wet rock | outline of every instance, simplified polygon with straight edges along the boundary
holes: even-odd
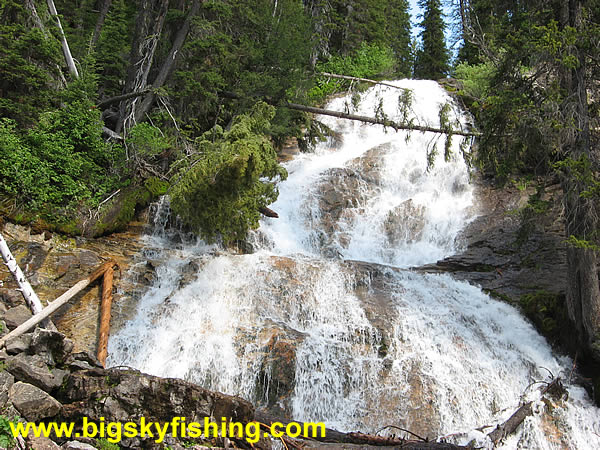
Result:
[[[42,357],[38,355],[33,355],[29,356],[22,353],[12,357],[7,360],[7,371],[11,373],[17,380],[32,384],[47,392],[51,392],[53,389],[58,388],[61,384],[65,375],[64,371],[57,369],[50,371]]]
[[[17,382],[10,387],[9,394],[9,399],[14,406],[25,419],[29,421],[35,421],[56,416],[61,410],[61,404],[51,396],[37,387],[27,383]]]
[[[8,309],[4,315],[3,319],[5,322],[7,327],[12,330],[22,324],[32,316],[31,312],[27,306],[22,304],[9,309]]]
[[[14,378],[11,374],[4,370],[0,371],[0,407],[3,407],[6,403],[8,399],[8,394],[9,390],[14,383]]]
[[[24,352],[28,350],[31,344],[32,334],[28,333],[12,339],[6,342],[6,351],[9,355],[13,355]]]
[[[264,354],[258,380],[258,402],[270,412],[276,415],[281,414],[288,417],[291,413],[291,406],[288,401],[294,391],[295,385],[295,374],[296,350],[304,339],[303,334],[287,327],[283,328],[281,324],[274,324],[271,328],[264,329],[261,334],[261,341],[268,341],[261,350]]]
[[[78,367],[85,366],[83,367],[99,368],[103,367],[95,355],[90,352],[84,351],[71,354],[65,362],[66,365]]]
[[[385,220],[383,226],[389,242],[393,247],[403,242],[410,243],[417,241],[422,237],[423,230],[425,226],[425,217],[424,219],[425,209],[423,206],[415,205],[411,198],[392,209]]]
[[[49,354],[55,363],[59,364],[63,363],[74,348],[73,342],[60,332],[48,330],[46,329],[36,328],[31,338],[31,352],[39,354]]]

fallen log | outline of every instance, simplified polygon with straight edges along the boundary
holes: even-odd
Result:
[[[527,417],[533,414],[532,402],[528,402],[519,407],[505,422],[499,425],[491,432],[487,435],[496,446],[501,441],[511,434],[514,433]],[[547,394],[554,398],[559,398],[566,392],[559,378],[556,378],[543,389],[541,393],[542,397]]]
[[[274,218],[279,218],[279,217],[278,213],[267,207],[261,207],[259,210],[260,213],[267,217]]]
[[[467,131],[460,129],[452,129],[452,130],[423,125],[417,125],[410,123],[400,123],[392,121],[388,119],[357,115],[299,104],[286,102],[281,103],[268,98],[261,99],[271,105],[314,114],[330,116],[350,120],[389,127],[397,131],[402,130],[425,132],[430,132],[438,134],[449,134],[470,137],[478,137],[482,135],[481,133],[472,131]],[[231,92],[223,91],[219,93],[223,98],[237,99],[243,99],[244,97]]]
[[[110,327],[111,311],[112,299],[113,279],[114,271],[112,266],[106,269],[103,276],[103,283],[101,305],[100,324],[98,348],[97,353],[97,357],[101,364],[105,367],[108,352],[107,349]]]
[[[325,436],[305,436],[301,435],[297,438],[314,440],[326,443],[349,444],[383,447],[393,446],[393,447],[411,450],[446,450],[467,449],[467,447],[444,443],[410,440],[393,437],[387,437],[371,435],[356,432],[346,433],[327,428],[325,430]],[[255,412],[255,420],[268,425],[278,422],[286,426],[293,421],[274,416],[259,410]],[[304,429],[304,423],[296,421],[293,422],[300,424],[300,429]]]
[[[327,72],[322,72],[317,74],[317,75],[330,78],[334,78],[352,81],[364,82],[372,84],[385,86],[394,88],[399,89],[407,89],[389,83],[363,78],[350,76],[335,74]]]
[[[2,348],[8,340],[15,338],[25,333],[48,317],[98,278],[103,275],[107,268],[117,265],[115,261],[111,260],[103,264],[88,277],[85,279],[81,280],[60,296],[39,312],[9,333],[0,339],[0,348]]]
[[[9,248],[7,243],[0,233],[0,252],[5,263],[19,287],[19,289],[31,311],[34,315],[42,311],[43,306],[40,300],[17,263]],[[45,320],[43,324],[46,329],[56,330],[56,328],[50,320]]]

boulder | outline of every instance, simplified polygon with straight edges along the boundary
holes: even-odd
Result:
[[[31,436],[27,438],[28,448],[32,450],[59,450],[62,448],[50,439],[46,437],[41,436],[39,437]]]
[[[188,421],[201,421],[205,417],[226,417],[236,421],[245,422],[253,420],[254,410],[251,404],[240,398],[209,391],[183,380],[162,378],[144,374],[135,370],[99,369],[81,370],[69,374],[59,392],[57,397],[63,404],[62,418],[66,421],[77,420],[84,416],[97,421],[102,417],[107,421],[137,421],[143,416],[149,419],[166,422],[177,416],[185,416]]]
[[[2,408],[6,403],[8,399],[8,394],[9,390],[14,383],[14,378],[11,374],[4,370],[0,371],[0,408]]]
[[[27,351],[30,347],[32,335],[28,333],[9,340],[6,343],[6,352],[11,355],[13,355]]]
[[[5,321],[7,327],[12,330],[22,324],[32,316],[30,309],[26,305],[22,304],[9,309],[5,312],[3,320]]]
[[[61,404],[51,396],[37,387],[27,383],[17,382],[11,386],[8,396],[10,401],[23,417],[29,421],[38,421],[47,418],[55,417],[61,410]]]
[[[69,441],[64,444],[60,447],[64,450],[96,450],[96,447],[86,443],[78,441]]]
[[[38,355],[26,355],[22,353],[12,357],[7,360],[7,369],[17,380],[29,383],[38,387],[46,392],[50,392],[61,385],[66,372],[59,369],[49,370],[43,358]]]
[[[60,364],[64,362],[69,354],[72,352],[74,346],[72,341],[59,332],[40,328],[36,328],[31,338],[31,342],[30,351],[33,353],[50,355],[55,364]]]

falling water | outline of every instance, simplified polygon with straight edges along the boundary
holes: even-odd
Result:
[[[322,118],[337,134],[313,153],[300,155],[288,164],[289,179],[280,184],[280,199],[271,206],[281,217],[262,221],[260,229],[250,237],[257,251],[248,255],[231,254],[192,240],[173,239],[165,230],[168,220],[168,199],[158,205],[154,233],[147,238],[152,258],[158,259],[157,281],[140,300],[136,316],[110,339],[109,363],[131,365],[151,374],[188,379],[211,389],[242,396],[263,407],[298,420],[322,420],[335,429],[371,432],[389,423],[432,437],[452,434],[455,442],[490,446],[479,426],[503,422],[525,398],[538,398],[531,382],[548,380],[548,373],[561,377],[571,369],[570,360],[553,355],[549,346],[514,308],[491,299],[478,288],[444,275],[417,274],[407,268],[436,261],[459,250],[456,237],[460,229],[477,214],[468,173],[457,138],[444,159],[444,140],[430,133],[398,132],[354,122]],[[580,387],[568,385],[569,397],[550,417],[538,413],[525,421],[521,431],[505,444],[507,448],[600,448],[600,418]],[[439,127],[439,110],[451,100],[435,82],[405,80],[393,83],[412,92],[412,123]],[[392,120],[400,120],[404,110],[398,100],[401,89],[378,86],[363,94],[356,113],[364,115],[384,114]],[[353,110],[349,98],[334,99],[327,108]],[[440,150],[432,168],[427,166],[427,154],[437,146]],[[451,120],[462,123],[467,119],[452,105]]]

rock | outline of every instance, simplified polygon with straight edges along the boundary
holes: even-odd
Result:
[[[159,421],[169,421],[176,416],[185,416],[189,422],[194,421],[200,422],[205,417],[226,417],[235,421],[246,422],[253,420],[254,410],[251,404],[240,398],[209,391],[188,382],[177,379],[165,379],[144,374],[136,370],[96,369],[91,371],[81,370],[68,375],[57,397],[63,404],[62,418],[66,421],[76,420],[86,415],[90,420],[98,421],[102,416],[107,421],[137,421],[143,416]]]
[[[14,383],[14,378],[11,374],[4,370],[0,371],[0,408],[4,406],[8,399],[8,393],[10,388]]]
[[[71,354],[65,362],[68,365],[72,365],[75,367],[80,367],[101,368],[103,367],[95,355],[90,352],[84,351]]]
[[[2,301],[2,307],[4,307],[4,311],[6,311],[5,304],[9,307],[14,307],[23,303],[23,299],[22,294],[14,289],[0,288],[0,298]],[[0,310],[0,316],[2,313]]]
[[[40,437],[27,437],[28,448],[32,450],[59,450],[62,448],[50,439],[45,437],[40,436]]]
[[[29,421],[37,421],[56,416],[61,410],[61,405],[58,401],[42,390],[37,387],[27,383],[17,382],[10,387],[9,394],[9,399],[22,416]]]
[[[60,447],[64,450],[96,450],[96,447],[93,446],[89,444],[78,441],[70,441],[64,444]]]
[[[420,239],[422,235],[425,224],[425,208],[419,205],[415,205],[411,198],[405,201],[391,210],[383,224],[388,240],[392,246],[396,246],[402,243],[411,243]]]
[[[47,392],[50,392],[61,385],[66,372],[59,369],[49,370],[41,356],[37,355],[26,355],[22,353],[12,357],[7,360],[7,370],[18,380],[32,384]]]
[[[63,363],[72,351],[74,346],[72,341],[59,332],[40,328],[36,328],[31,339],[31,352],[39,354],[45,353],[49,353],[54,361],[59,364]]]
[[[4,315],[4,320],[8,328],[12,330],[20,325],[30,318],[31,318],[32,314],[28,307],[22,304],[9,309],[8,309]]]
[[[102,261],[94,251],[84,250],[78,253],[79,259],[79,263],[81,267],[90,267],[94,268],[99,265]]]
[[[6,344],[6,351],[9,355],[13,355],[24,352],[28,350],[31,344],[32,334],[28,333],[15,338],[9,340]]]

